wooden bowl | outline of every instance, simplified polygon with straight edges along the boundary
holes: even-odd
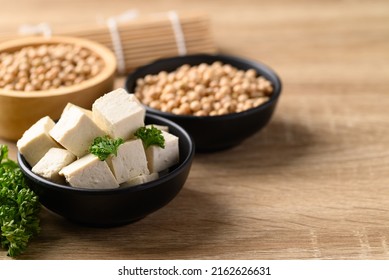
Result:
[[[79,84],[56,89],[27,92],[22,91],[8,90],[0,87],[0,138],[11,140],[18,140],[26,130],[39,119],[45,116],[49,116],[54,120],[59,119],[61,112],[68,102],[78,105],[84,108],[90,108],[95,100],[99,97],[113,89],[114,80],[117,64],[115,56],[109,49],[102,45],[88,40],[70,37],[53,37],[49,38],[39,37],[29,37],[10,41],[0,44],[0,52],[12,52],[17,51],[24,47],[31,46],[36,46],[44,44],[57,44],[61,43],[70,44],[81,46],[90,50],[99,56],[104,61],[104,66],[100,73],[93,77]]]

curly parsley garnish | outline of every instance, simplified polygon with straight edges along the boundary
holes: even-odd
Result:
[[[134,136],[142,140],[143,143],[146,149],[152,145],[156,145],[162,148],[165,148],[165,140],[162,134],[162,131],[156,128],[155,128],[152,124],[150,128],[144,127],[140,127],[134,134]]]
[[[96,137],[91,145],[90,144],[89,151],[90,153],[96,155],[102,162],[106,159],[112,154],[116,156],[117,156],[118,147],[125,142],[123,140],[122,138],[112,139],[107,135],[103,137]]]
[[[0,234],[1,246],[7,250],[9,256],[14,257],[22,253],[26,250],[29,240],[40,232],[40,221],[38,215],[41,208],[38,198],[33,191],[29,189],[25,181],[24,176],[16,162],[8,159],[8,147],[5,145],[0,145]]]

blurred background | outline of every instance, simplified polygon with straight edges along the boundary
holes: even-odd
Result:
[[[17,33],[21,24],[38,24],[44,22],[50,24],[54,32],[66,28],[76,28],[101,23],[101,20],[111,16],[118,15],[129,9],[136,9],[140,15],[165,12],[172,10],[182,13],[201,12],[209,15],[212,35],[219,51],[259,60],[273,67],[280,75],[287,86],[286,93],[297,90],[302,90],[302,82],[306,90],[313,93],[324,90],[329,83],[338,85],[337,92],[349,92],[350,88],[338,88],[345,83],[374,86],[389,75],[387,64],[389,57],[388,51],[385,57],[378,50],[386,47],[388,50],[389,22],[389,2],[382,0],[369,1],[365,0],[334,0],[312,1],[299,0],[295,1],[284,0],[268,1],[254,0],[228,1],[194,1],[164,0],[160,1],[90,0],[79,1],[75,0],[25,0],[7,1],[1,0],[0,33]],[[354,87],[351,92],[359,91],[361,87]],[[318,84],[322,87],[311,88]]]

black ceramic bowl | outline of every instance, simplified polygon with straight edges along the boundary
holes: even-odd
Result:
[[[144,78],[147,74],[156,74],[162,71],[172,72],[183,64],[196,65],[203,63],[211,64],[216,61],[231,65],[242,70],[255,69],[259,75],[262,75],[272,83],[274,91],[269,101],[257,107],[238,113],[234,113],[218,116],[206,116],[202,117],[187,115],[178,115],[164,112],[146,106],[146,110],[151,113],[159,115],[171,120],[183,127],[193,138],[196,145],[196,151],[201,152],[211,152],[232,147],[239,144],[245,139],[258,131],[268,123],[274,111],[281,92],[281,82],[277,74],[264,64],[236,57],[224,55],[189,55],[158,60],[153,63],[139,68],[127,77],[125,88],[131,93],[135,92],[137,78]]]
[[[51,182],[33,173],[31,168],[20,153],[18,153],[18,162],[20,167],[26,178],[27,182],[30,187],[39,197],[41,203],[50,210],[66,218],[75,222],[91,226],[113,226],[125,224],[138,220],[159,209],[171,201],[179,192],[183,186],[189,173],[194,154],[194,145],[189,135],[181,127],[174,123],[158,116],[147,114],[145,122],[148,124],[158,124],[168,126],[171,133],[179,137],[179,148],[180,158],[179,163],[171,168],[167,174],[163,175],[157,180],[136,186],[119,188],[108,190],[95,190],[76,188]]]

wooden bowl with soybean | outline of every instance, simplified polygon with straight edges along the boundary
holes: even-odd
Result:
[[[150,113],[158,115],[173,121],[187,130],[194,140],[196,147],[196,152],[213,152],[234,147],[263,128],[270,121],[281,93],[282,84],[279,77],[272,69],[262,63],[228,55],[204,55],[200,54],[162,59],[137,69],[127,77],[126,86],[127,91],[135,94],[146,106],[146,110]]]
[[[11,140],[18,140],[26,130],[39,119],[45,116],[49,116],[55,120],[59,119],[61,112],[68,102],[78,105],[85,108],[90,108],[93,102],[103,94],[112,90],[117,66],[116,58],[110,50],[101,44],[84,39],[69,37],[25,37],[0,44],[0,138]]]

